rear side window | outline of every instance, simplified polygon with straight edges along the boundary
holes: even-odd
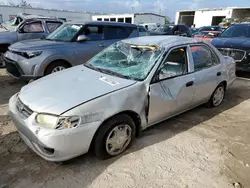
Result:
[[[133,31],[134,29],[136,32],[136,29],[132,28],[120,27],[112,26],[108,26],[106,30],[105,31],[105,38],[106,40],[115,39],[123,39],[129,37],[130,35]]]
[[[196,45],[198,46],[191,46],[191,50],[194,64],[194,70],[196,71],[203,70],[201,69],[207,68],[220,63],[218,58],[212,51],[212,50],[205,46],[201,45]]]
[[[47,27],[50,33],[57,29],[58,27],[62,25],[62,22],[56,22],[48,21],[46,22],[47,26]]]
[[[40,21],[36,22],[27,23],[25,24],[22,29],[24,33],[35,33],[44,32],[42,22]]]
[[[87,25],[83,32],[83,34],[87,36],[89,41],[93,41],[102,40],[104,39],[104,35],[103,26],[95,26]]]

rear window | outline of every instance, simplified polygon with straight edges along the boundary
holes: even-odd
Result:
[[[106,30],[105,31],[105,38],[106,40],[113,39],[121,39],[128,38],[135,29],[136,32],[136,28],[128,27],[122,27],[112,26],[108,26]]]

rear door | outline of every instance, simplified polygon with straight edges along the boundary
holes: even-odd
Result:
[[[22,25],[17,32],[18,37],[18,41],[31,39],[42,38],[48,34],[45,31],[45,29],[42,23],[42,21],[30,21],[32,22],[27,22]]]
[[[150,100],[149,107],[148,123],[151,125],[159,122],[165,119],[189,109],[192,103],[194,92],[194,84],[195,78],[194,74],[190,73],[189,60],[187,53],[187,47],[178,47],[170,50],[170,51],[166,56],[160,66],[156,72],[151,85],[150,86],[150,91],[149,96]]]
[[[195,82],[194,105],[198,105],[207,102],[216,88],[220,82],[222,78],[220,77],[222,76],[220,60],[210,47],[206,45],[194,45],[190,46],[191,54],[193,60],[194,66]]]

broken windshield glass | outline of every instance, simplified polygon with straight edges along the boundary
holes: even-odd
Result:
[[[113,71],[115,77],[120,75],[127,78],[137,80],[144,80],[147,76],[155,64],[156,61],[161,54],[161,50],[158,46],[152,45],[140,45],[130,44],[122,42],[119,42],[112,45],[101,52],[94,57],[88,62],[87,61],[86,66],[92,68],[97,68],[94,70],[102,69],[102,73],[106,71],[107,74],[112,74]]]

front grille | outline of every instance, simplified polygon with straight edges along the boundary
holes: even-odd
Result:
[[[236,62],[240,62],[244,59],[246,55],[246,51],[241,50],[237,49],[225,48],[219,48],[218,50],[223,54],[221,55],[228,56],[234,58]]]
[[[18,98],[16,104],[16,108],[22,117],[26,119],[27,118],[34,112],[28,107]]]
[[[13,61],[7,58],[4,58],[5,66],[8,73],[9,73],[15,77],[19,78],[21,75],[21,71],[19,67],[14,63],[12,62]]]

